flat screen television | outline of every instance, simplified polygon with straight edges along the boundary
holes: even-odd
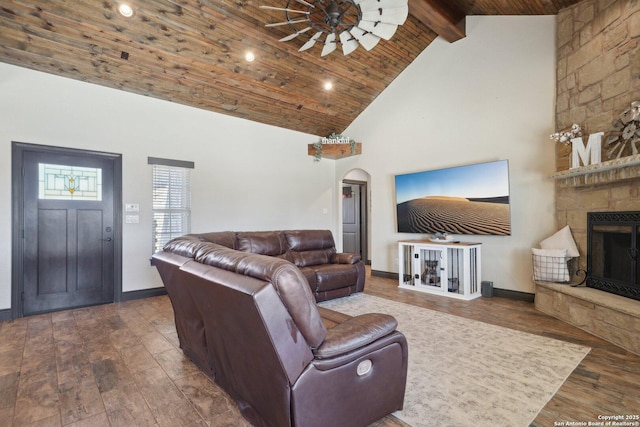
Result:
[[[403,233],[439,233],[481,235],[511,235],[508,160],[495,161],[434,170],[397,175],[395,177],[395,189],[397,213],[397,231]]]

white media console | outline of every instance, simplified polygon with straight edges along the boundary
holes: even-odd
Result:
[[[481,296],[481,244],[465,242],[434,242],[430,240],[407,240],[398,242],[399,258],[399,287],[460,299],[470,300]]]

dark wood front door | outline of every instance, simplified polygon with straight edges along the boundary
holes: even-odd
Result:
[[[63,151],[58,152],[27,150],[22,152],[22,237],[22,315],[28,315],[42,312],[114,302],[115,260],[115,240],[117,236],[115,218],[114,184],[116,180],[114,158],[85,152]]]

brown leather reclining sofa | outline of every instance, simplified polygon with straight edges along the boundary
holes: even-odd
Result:
[[[352,317],[317,306],[305,274],[285,257],[269,256],[245,252],[191,236],[186,236],[173,241],[153,257],[173,305],[180,344],[185,353],[235,399],[243,415],[253,424],[259,426],[365,426],[403,407],[407,368],[407,346],[405,337],[396,330],[397,323],[393,317],[375,313]]]
[[[337,253],[332,233],[328,230],[285,230],[281,231],[216,232],[188,235],[188,237],[219,244],[226,247],[252,253],[278,257],[290,261],[298,267],[306,278],[317,302],[322,301],[363,291],[365,282],[365,267],[359,255],[350,253]]]

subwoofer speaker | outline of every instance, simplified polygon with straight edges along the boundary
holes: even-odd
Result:
[[[481,295],[484,297],[492,297],[493,295],[493,282],[489,281],[482,281],[481,284]]]

